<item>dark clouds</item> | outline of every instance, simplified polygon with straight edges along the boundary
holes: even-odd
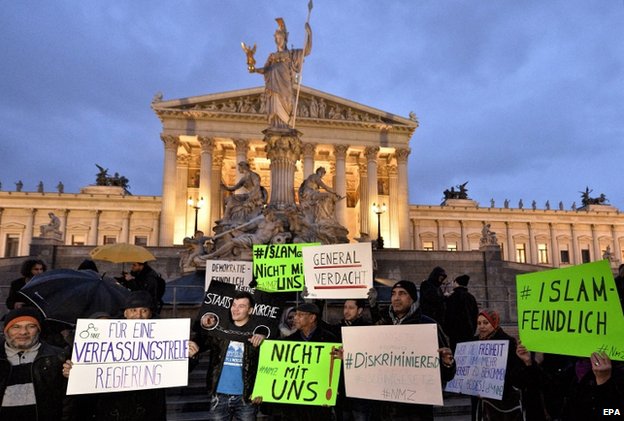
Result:
[[[314,32],[314,49],[304,68],[303,84],[404,116],[414,110],[422,124],[412,140],[410,202],[417,204],[439,204],[443,189],[469,180],[469,196],[487,207],[491,197],[500,205],[507,197],[514,206],[521,197],[527,207],[534,198],[540,208],[549,199],[552,206],[580,201],[578,191],[590,186],[596,194],[605,193],[615,206],[624,209],[619,171],[624,153],[624,5],[621,1],[524,1],[471,2],[446,0],[377,2],[316,0],[311,20]],[[148,105],[155,93],[161,90],[167,99],[259,86],[262,78],[247,73],[239,41],[258,44],[259,62],[273,49],[274,17],[284,16],[290,32],[289,44],[302,45],[307,1],[80,1],[25,1],[7,3],[0,19],[1,72],[0,119],[0,180],[5,190],[22,178],[26,190],[35,190],[40,179],[50,191],[61,179],[71,193],[95,181],[96,163],[129,177],[132,193],[160,195],[162,167],[160,124]]]

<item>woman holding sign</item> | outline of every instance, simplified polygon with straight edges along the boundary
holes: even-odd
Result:
[[[524,421],[523,415],[522,396],[521,391],[515,385],[515,381],[523,367],[523,363],[516,354],[516,340],[501,329],[500,324],[500,316],[498,312],[491,310],[482,310],[479,314],[477,320],[477,335],[476,339],[480,341],[493,340],[505,340],[509,341],[507,352],[507,361],[504,379],[504,386],[502,400],[496,400],[489,398],[480,398],[473,400],[473,404],[477,403],[476,408],[476,417],[478,420],[499,421]]]

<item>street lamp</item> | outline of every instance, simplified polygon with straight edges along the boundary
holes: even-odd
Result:
[[[194,229],[193,236],[198,229],[198,213],[199,209],[204,205],[205,202],[202,196],[196,204],[192,197],[189,197],[188,201],[187,202],[190,207],[194,208],[195,212]]]
[[[387,209],[386,204],[384,203],[380,206],[373,202],[372,209],[377,216],[377,220],[378,236],[376,241],[377,243],[377,249],[383,249],[384,247],[384,242],[381,233],[381,221],[380,223],[381,214],[385,213]]]

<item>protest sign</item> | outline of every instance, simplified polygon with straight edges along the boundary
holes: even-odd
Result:
[[[252,280],[252,263],[247,261],[206,260],[206,267],[205,291],[208,291],[211,281],[217,281],[236,285],[242,289],[249,288],[249,285]]]
[[[519,275],[516,277],[518,320],[519,334],[523,344],[531,351],[588,357],[594,351],[603,351],[613,360],[624,360],[624,317],[609,262],[605,260],[566,268]]]
[[[340,374],[341,361],[332,357],[332,350],[340,347],[340,343],[327,343],[265,340],[261,345],[256,379],[252,397],[263,397],[263,402],[335,406],[339,378]]]
[[[343,359],[346,396],[350,397],[407,403],[443,405],[442,389],[440,376],[437,329],[437,324],[419,324],[413,325],[371,326],[359,327],[343,327],[342,332],[344,351]]]
[[[304,279],[302,253],[302,248],[309,246],[319,244],[317,243],[311,243],[307,244],[285,244],[253,245],[253,276],[257,283],[256,288],[263,291],[275,292],[302,291],[304,286]]]
[[[447,383],[445,390],[448,391],[498,400],[502,400],[509,344],[509,340],[492,340],[488,341],[458,342],[454,356],[456,363],[456,373],[453,379]]]
[[[279,321],[285,301],[283,294],[271,294],[253,289],[244,289],[251,293],[255,302],[253,313],[248,323],[243,326],[234,326],[230,316],[230,308],[235,296],[240,290],[237,285],[215,281],[213,281],[205,295],[204,300],[198,314],[199,325],[203,332],[236,341],[243,342],[255,333],[263,334],[270,338],[279,338]]]
[[[114,392],[184,386],[188,385],[188,347],[190,327],[190,319],[152,319],[142,320],[78,319],[72,351],[72,365],[67,388],[67,395]]]
[[[308,292],[307,298],[318,299],[349,299],[366,298],[369,290],[373,285],[372,251],[371,243],[354,243],[352,244],[338,244],[307,247],[302,250],[305,280],[305,284]]]

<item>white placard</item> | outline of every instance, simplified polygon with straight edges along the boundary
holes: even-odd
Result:
[[[210,260],[206,260],[206,267],[205,291],[208,291],[210,284],[213,280],[236,285],[240,287],[245,287],[249,288],[249,285],[252,280],[253,271],[252,266],[252,262],[244,261]]]
[[[306,247],[302,249],[305,280],[305,284],[309,295],[305,298],[351,299],[366,298],[369,290],[373,284],[373,272],[371,243],[352,243],[348,244],[325,245]]]
[[[455,376],[446,386],[446,391],[502,400],[509,344],[509,340],[489,340],[458,343],[454,356],[457,368]]]
[[[443,405],[438,347],[437,324],[419,324],[414,325],[343,327],[342,332],[344,352],[343,366],[346,390],[346,396],[359,398],[407,403]]]
[[[72,353],[73,366],[70,373],[67,390],[67,395],[78,394],[100,393],[184,386],[188,385],[188,347],[190,328],[190,319],[174,319],[121,320],[99,319],[78,319]]]

